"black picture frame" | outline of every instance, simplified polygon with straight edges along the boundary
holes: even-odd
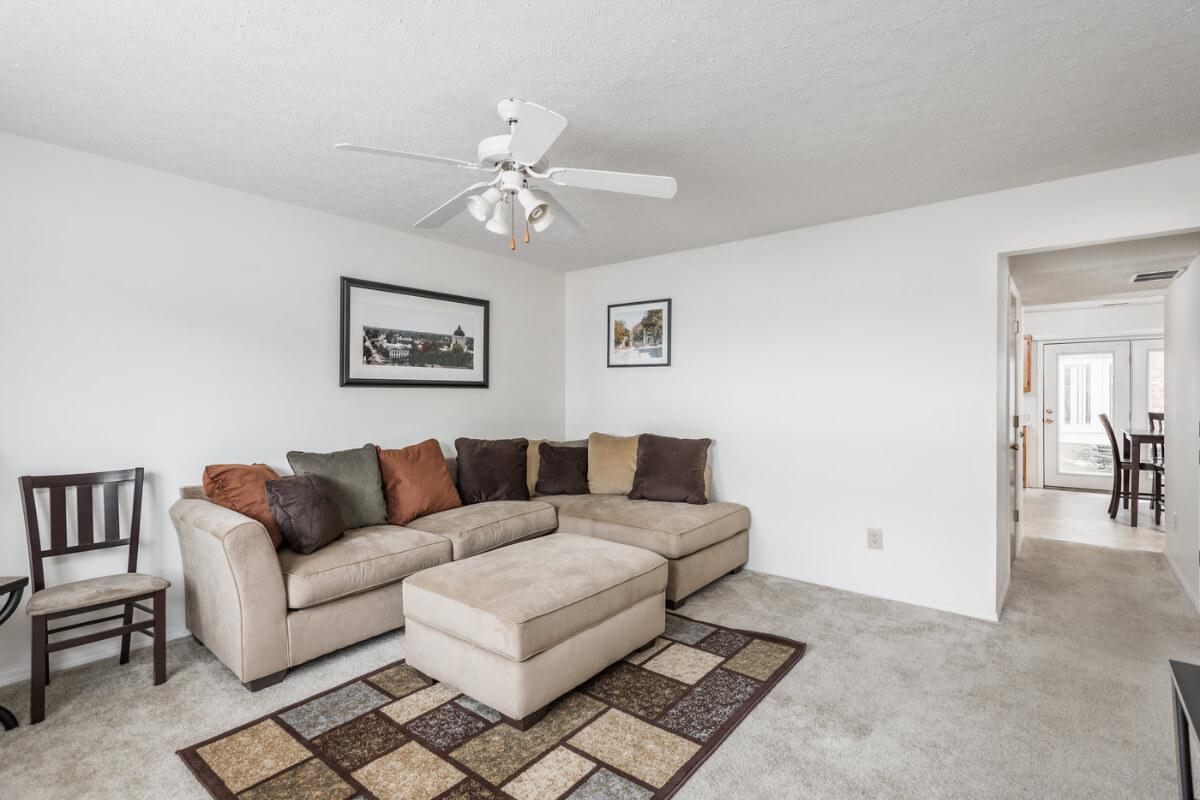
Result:
[[[611,304],[607,306],[605,340],[606,362],[608,368],[634,368],[667,367],[671,366],[671,353],[673,344],[672,323],[673,314],[672,309],[672,300],[668,298],[657,299]],[[661,360],[657,360],[652,363],[613,363],[613,311],[616,309],[649,305],[662,305],[665,318],[663,326],[665,333],[663,345],[664,355]]]
[[[489,388],[490,372],[490,301],[482,299],[426,290],[343,276],[340,281],[340,386],[392,386],[458,388]],[[482,338],[482,374],[480,380],[443,380],[351,377],[351,345],[358,347],[361,340],[361,333],[353,336],[350,331],[352,294],[355,289],[364,289],[448,302],[481,308],[483,313]]]

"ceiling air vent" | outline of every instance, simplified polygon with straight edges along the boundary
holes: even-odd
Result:
[[[1134,284],[1146,282],[1162,281],[1171,279],[1177,276],[1183,270],[1174,269],[1172,270],[1167,270],[1135,273],[1132,277],[1130,282]]]

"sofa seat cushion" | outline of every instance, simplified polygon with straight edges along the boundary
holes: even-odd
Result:
[[[631,500],[625,497],[608,495],[591,495],[563,504],[559,509],[559,525],[561,531],[591,536],[644,548],[671,559],[686,556],[748,529],[750,522],[749,510],[741,505],[725,502],[714,502],[703,505],[645,500]]]
[[[565,494],[561,495],[545,495],[537,496],[536,500],[550,505],[558,509],[575,501],[587,498],[591,496],[587,494]]]
[[[458,560],[527,538],[554,530],[557,526],[557,516],[552,506],[538,501],[494,501],[468,505],[428,515],[409,522],[406,527],[438,535],[449,541],[453,547],[453,559]]]
[[[554,534],[427,570],[405,580],[403,591],[406,617],[509,659],[521,662],[643,601],[666,591],[667,562],[652,552],[599,539],[568,534]]]
[[[348,530],[340,539],[309,555],[299,554],[286,547],[278,551],[289,609],[303,609],[369,590],[398,581],[420,570],[450,561],[453,549],[447,540],[434,534],[399,526],[381,525]]]

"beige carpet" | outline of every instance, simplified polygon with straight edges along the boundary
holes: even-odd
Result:
[[[747,572],[719,582],[690,600],[685,613],[732,627],[769,631],[809,643],[809,652],[678,793],[677,798],[778,797],[781,778],[788,781],[788,798],[897,797],[1172,798],[1174,766],[1166,657],[1200,660],[1200,619],[1179,590],[1162,556],[1033,539],[1017,566],[1004,620],[998,625]],[[403,657],[403,634],[397,632],[296,670],[282,685],[249,695],[220,664],[189,640],[170,645],[170,681],[152,688],[147,650],[137,652],[134,664],[118,670],[114,660],[56,675],[48,694],[48,719],[38,726],[0,735],[0,786],[6,798],[202,798],[206,796],[173,751]],[[27,719],[27,685],[0,689],[0,701]]]

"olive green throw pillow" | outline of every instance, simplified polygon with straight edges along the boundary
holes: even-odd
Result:
[[[387,511],[376,447],[370,444],[360,448],[329,453],[289,452],[287,457],[292,470],[298,475],[314,475],[326,479],[330,494],[340,510],[345,528],[349,529],[386,524]]]

